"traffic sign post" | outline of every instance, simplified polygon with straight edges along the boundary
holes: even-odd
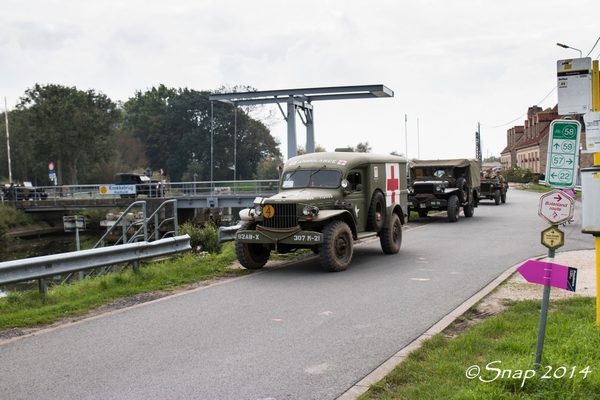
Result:
[[[581,125],[578,121],[570,120],[553,120],[550,125],[550,132],[547,163],[546,166],[546,183],[550,186],[557,188],[572,188],[575,184],[579,155],[579,150]]]
[[[553,226],[541,232],[541,243],[548,248],[548,262],[542,262],[530,260],[517,269],[528,282],[542,284],[544,287],[534,364],[535,368],[540,368],[544,342],[551,286],[575,292],[577,273],[576,269],[552,263],[555,256],[555,249],[564,245],[564,233],[558,229],[557,225],[572,218],[574,205],[574,198],[557,189],[544,194],[540,198],[538,213],[541,218]],[[564,139],[565,131],[561,129],[561,133],[556,135],[556,144],[569,139]],[[577,131],[576,138],[578,149],[579,135]],[[569,129],[566,136],[573,136]],[[562,129],[568,125],[561,125]],[[549,161],[551,156],[549,151]],[[566,179],[564,183],[569,183]]]

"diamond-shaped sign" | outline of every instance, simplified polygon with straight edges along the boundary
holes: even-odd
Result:
[[[573,215],[574,199],[560,190],[554,190],[544,194],[540,198],[539,209],[538,213],[541,218],[553,225],[557,225],[570,219]]]

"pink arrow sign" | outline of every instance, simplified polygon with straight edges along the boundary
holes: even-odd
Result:
[[[566,290],[575,292],[576,287],[577,269],[570,267],[558,264],[533,260],[529,260],[516,269],[525,278],[527,282],[551,286]]]

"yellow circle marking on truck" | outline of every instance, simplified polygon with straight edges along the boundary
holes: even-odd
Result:
[[[263,208],[263,214],[265,218],[271,218],[273,217],[275,213],[274,208],[272,205],[265,205]]]

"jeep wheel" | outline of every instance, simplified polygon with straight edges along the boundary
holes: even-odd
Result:
[[[379,190],[373,193],[368,213],[366,231],[373,231],[379,233],[383,227],[384,223],[385,213],[385,200],[383,195]]]
[[[458,220],[460,211],[459,199],[456,195],[452,195],[449,199],[447,205],[447,211],[448,217],[450,222],[455,222]]]
[[[428,210],[418,210],[418,214],[420,218],[426,218],[428,214]]]
[[[269,259],[270,253],[269,249],[260,244],[248,243],[241,243],[236,240],[235,243],[235,250],[238,260],[243,267],[247,269],[259,269],[263,267]],[[244,224],[239,230],[254,230],[253,224]]]
[[[390,228],[383,228],[380,233],[380,242],[382,249],[385,254],[395,254],[400,250],[402,238],[402,228],[400,220],[397,214],[393,213],[391,221]]]
[[[320,246],[319,253],[322,265],[328,270],[334,272],[342,271],[346,269],[350,262],[353,254],[353,239],[350,227],[345,223],[341,221],[332,221],[323,229],[323,241]]]
[[[501,194],[501,202],[502,204],[506,203],[506,193],[502,193],[504,194]]]
[[[495,205],[499,205],[501,200],[500,191],[499,189],[496,189],[494,193],[494,197]]]

